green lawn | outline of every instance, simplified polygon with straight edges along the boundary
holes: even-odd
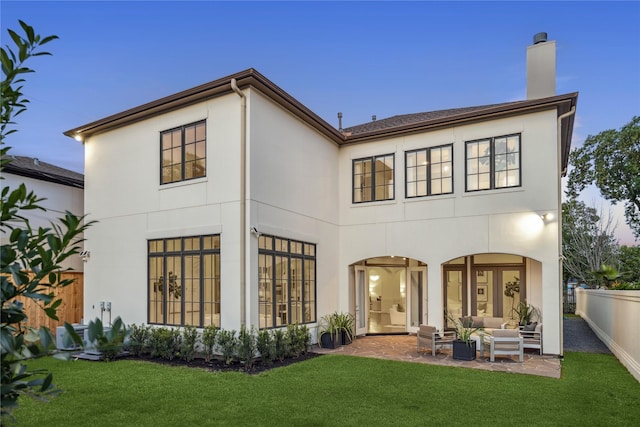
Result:
[[[327,355],[253,376],[240,373],[212,373],[201,370],[157,365],[152,363],[127,360],[108,363],[80,361],[68,362],[51,359],[38,361],[33,367],[45,367],[53,371],[56,384],[66,391],[47,404],[24,399],[15,415],[21,426],[182,426],[205,425],[254,426],[359,426],[388,425],[407,426],[418,425],[513,426],[517,425],[570,426],[630,426],[640,421],[640,385],[612,355],[568,353],[565,357],[561,379],[334,355]]]

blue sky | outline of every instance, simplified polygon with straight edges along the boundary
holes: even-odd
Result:
[[[54,56],[36,58],[28,65],[37,71],[28,76],[24,92],[31,101],[28,111],[17,117],[19,130],[8,139],[13,154],[30,156],[77,171],[83,172],[83,147],[61,133],[66,130],[215,79],[253,67],[337,128],[337,112],[341,110],[345,127],[369,121],[374,113],[379,119],[394,115],[525,99],[526,51],[535,33],[545,31],[557,44],[557,93],[580,92],[573,145],[580,146],[586,137],[607,129],[620,128],[640,111],[640,2],[183,2],[5,1],[0,2],[1,45],[9,44],[6,28],[18,29],[18,18],[33,26],[40,35],[56,34],[61,38],[47,46]],[[618,234],[622,243],[634,243],[618,206],[612,210],[618,217]],[[608,208],[594,188],[582,196],[587,203]]]

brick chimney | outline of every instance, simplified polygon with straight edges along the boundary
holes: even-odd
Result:
[[[548,97],[556,95],[556,41],[547,41],[547,33],[542,32],[534,35],[534,44],[527,47],[527,99],[534,99]]]

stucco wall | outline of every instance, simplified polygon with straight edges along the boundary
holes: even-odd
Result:
[[[579,287],[576,291],[576,313],[585,319],[595,333],[609,348],[638,381],[640,381],[640,343],[637,328],[640,323],[640,291],[586,290]]]
[[[84,211],[84,195],[82,189],[7,173],[3,173],[2,187],[9,187],[14,190],[23,182],[29,191],[33,191],[39,198],[47,198],[38,204],[46,209],[46,211],[36,210],[30,210],[21,212],[22,215],[29,219],[31,227],[37,230],[38,227],[50,227],[51,222],[58,223],[58,219],[64,217],[65,211],[69,211],[78,216],[82,216]],[[84,267],[82,260],[79,255],[68,258],[62,264],[63,269],[70,268],[76,271],[82,272]],[[5,235],[0,235],[0,238],[4,244],[5,239]],[[84,245],[80,243],[81,249]]]
[[[542,289],[531,290],[544,314],[545,332],[544,339],[545,353],[560,354],[560,288],[558,258],[558,211],[556,127],[555,111],[548,111],[414,135],[343,147],[340,152],[340,271],[346,270],[351,263],[375,256],[402,256],[416,259],[428,263],[428,323],[442,327],[442,301],[441,264],[457,257],[480,253],[504,253],[521,255],[538,261],[541,267],[534,272]],[[522,187],[465,193],[465,141],[504,135],[521,132],[521,149]],[[404,196],[404,151],[442,145],[452,143],[454,147],[454,194],[407,200]],[[364,157],[395,153],[395,200],[370,203],[353,204],[351,200],[352,160]],[[345,307],[348,296],[348,276],[340,275],[341,305]],[[540,213],[553,213],[555,220],[545,222],[540,217]]]

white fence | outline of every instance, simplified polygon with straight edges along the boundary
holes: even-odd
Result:
[[[590,326],[596,334],[609,348],[612,352],[639,382],[640,380],[640,332],[638,328],[640,324],[640,291],[618,291],[577,289],[577,297],[576,314],[580,315]]]

